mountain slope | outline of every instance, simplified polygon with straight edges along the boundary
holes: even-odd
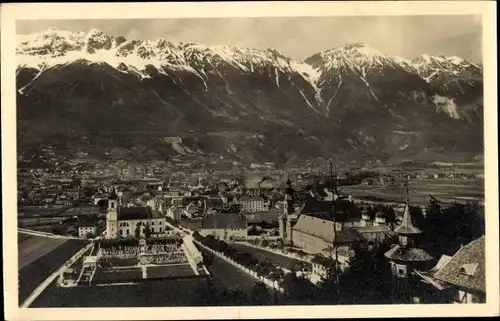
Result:
[[[163,39],[140,41],[111,36],[94,29],[87,33],[75,33],[51,29],[38,34],[19,36],[17,49],[18,67],[17,71],[19,136],[20,146],[29,145],[43,137],[46,141],[60,141],[62,136],[73,146],[98,146],[102,148],[128,148],[139,145],[152,152],[151,157],[165,158],[190,154],[218,155],[241,161],[274,161],[281,163],[302,158],[333,157],[365,159],[387,157],[418,157],[425,150],[448,155],[459,153],[474,155],[482,152],[482,91],[481,70],[467,68],[471,63],[461,62],[455,67],[441,64],[437,72],[432,60],[408,60],[397,57],[389,57],[364,44],[353,44],[316,54],[302,62],[298,62],[273,49],[261,50],[224,46],[209,47],[192,43],[176,43]],[[180,148],[165,145],[162,137],[184,137],[189,143]]]

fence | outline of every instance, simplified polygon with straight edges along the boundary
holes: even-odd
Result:
[[[278,285],[276,281],[273,281],[265,277],[261,276],[260,276],[254,271],[236,262],[225,255],[219,252],[215,251],[208,247],[200,243],[199,241],[195,240],[196,243],[203,248],[222,259],[243,271],[246,273],[262,282],[266,285],[279,291],[283,294],[285,292],[283,288]]]

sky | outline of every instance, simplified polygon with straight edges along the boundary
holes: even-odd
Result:
[[[230,45],[262,49],[273,48],[296,60],[301,60],[324,50],[352,43],[365,43],[388,55],[395,55],[412,59],[422,54],[459,56],[470,61],[482,62],[482,31],[481,18],[477,16],[377,16],[261,18],[214,18],[150,19],[50,20],[27,20],[17,21],[16,28],[17,34],[26,34],[42,31],[52,27],[63,30],[88,32],[91,28],[95,28],[114,36],[123,36],[128,39],[153,40],[162,37],[168,40],[179,42],[193,42],[208,45]]]

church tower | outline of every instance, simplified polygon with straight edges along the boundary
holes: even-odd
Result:
[[[294,191],[291,186],[291,182],[288,178],[287,183],[288,186],[285,193],[285,201],[284,212],[279,221],[280,227],[280,235],[283,240],[285,244],[292,244],[292,227],[291,220],[289,215],[294,212]]]
[[[401,301],[406,302],[413,297],[411,289],[416,287],[412,279],[413,270],[424,268],[434,258],[423,249],[419,248],[419,239],[422,233],[420,229],[414,226],[412,216],[410,211],[408,187],[408,179],[405,181],[407,197],[403,218],[401,223],[394,231],[398,237],[398,244],[391,248],[385,255],[390,261],[394,283],[393,292],[393,296],[397,296]]]
[[[109,238],[116,238],[118,235],[118,220],[117,216],[118,210],[118,197],[114,189],[113,189],[108,199],[108,204],[106,231],[106,237]]]

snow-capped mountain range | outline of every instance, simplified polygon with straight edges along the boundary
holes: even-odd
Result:
[[[29,123],[36,117],[51,119],[63,116],[77,123],[92,122],[88,115],[80,114],[92,112],[109,117],[109,108],[121,108],[117,128],[136,126],[141,129],[147,124],[159,130],[168,127],[174,134],[194,127],[204,133],[221,130],[248,130],[252,132],[272,132],[276,125],[289,134],[300,132],[300,141],[311,146],[311,137],[330,137],[334,131],[337,139],[331,147],[377,154],[416,148],[447,149],[446,143],[457,149],[448,136],[445,140],[415,134],[418,129],[435,128],[436,122],[447,128],[463,127],[468,136],[470,130],[482,125],[482,66],[458,57],[431,56],[423,55],[412,60],[386,55],[365,44],[355,43],[317,53],[302,61],[296,61],[273,49],[262,50],[229,46],[205,46],[201,44],[173,42],[162,38],[144,41],[111,36],[96,29],[86,32],[70,32],[51,28],[39,33],[17,36],[17,78],[21,119]],[[268,136],[268,142],[248,142],[244,145],[271,144]],[[309,151],[317,149],[319,154],[323,147],[316,141],[317,147],[309,147]],[[357,127],[347,129],[346,121]],[[212,119],[214,126],[203,123]],[[388,121],[392,126],[379,125]]]

